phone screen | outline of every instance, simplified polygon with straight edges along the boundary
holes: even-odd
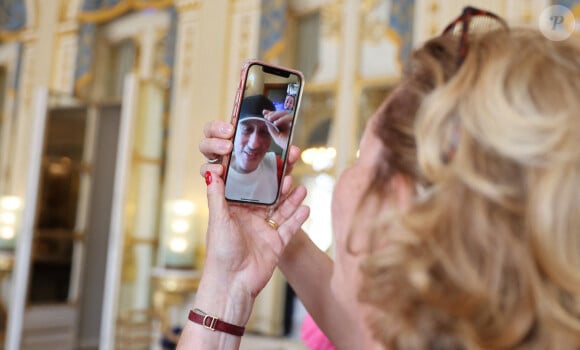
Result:
[[[268,205],[274,204],[279,196],[281,181],[285,172],[287,153],[296,119],[303,86],[303,77],[300,72],[281,67],[268,65],[261,62],[250,62],[243,72],[241,84],[234,109],[235,134],[233,140],[233,150],[228,161],[225,180],[226,184],[225,193],[226,199],[232,201]]]

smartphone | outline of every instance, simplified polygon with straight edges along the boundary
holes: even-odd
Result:
[[[225,198],[230,201],[268,206],[276,203],[280,195],[281,183],[286,170],[288,149],[291,143],[301,100],[304,82],[303,74],[297,70],[269,64],[256,60],[249,60],[243,66],[238,90],[236,94],[232,116],[232,123],[236,129],[233,139],[233,152],[226,158],[225,189]]]

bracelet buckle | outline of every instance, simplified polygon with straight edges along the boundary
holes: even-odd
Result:
[[[195,323],[202,325],[203,327],[212,331],[219,331],[227,333],[232,335],[239,336],[243,336],[246,327],[243,327],[228,323],[221,320],[217,317],[206,313],[201,310],[196,308],[196,309],[190,311],[188,317],[189,320]]]
[[[216,330],[215,326],[219,318],[216,317],[208,314],[205,314],[202,321],[202,325],[206,328],[211,330],[214,331]],[[208,319],[209,319],[209,323],[208,325],[206,321]]]

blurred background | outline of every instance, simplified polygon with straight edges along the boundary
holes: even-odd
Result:
[[[203,264],[207,213],[204,182],[198,170],[204,160],[197,150],[206,122],[216,119],[229,120],[242,64],[249,57],[302,70],[307,80],[293,142],[304,151],[293,173],[297,182],[307,185],[311,216],[303,227],[320,248],[332,255],[329,203],[336,176],[357,157],[358,142],[366,121],[399,80],[410,50],[441,31],[468,4],[496,12],[513,25],[538,27],[542,12],[552,5],[564,5],[572,16],[563,24],[579,33],[580,1],[522,0],[108,0],[0,0],[0,349],[172,349],[192,303]],[[248,349],[303,349],[298,336],[305,311],[278,270],[258,299],[242,346]]]

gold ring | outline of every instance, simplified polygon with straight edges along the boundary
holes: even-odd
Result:
[[[211,159],[210,159],[206,157],[205,156],[206,161],[211,164],[212,164],[216,163],[220,161],[220,157],[215,158]]]
[[[279,226],[278,223],[276,223],[273,219],[269,218],[267,218],[266,221],[274,230],[277,230]]]

